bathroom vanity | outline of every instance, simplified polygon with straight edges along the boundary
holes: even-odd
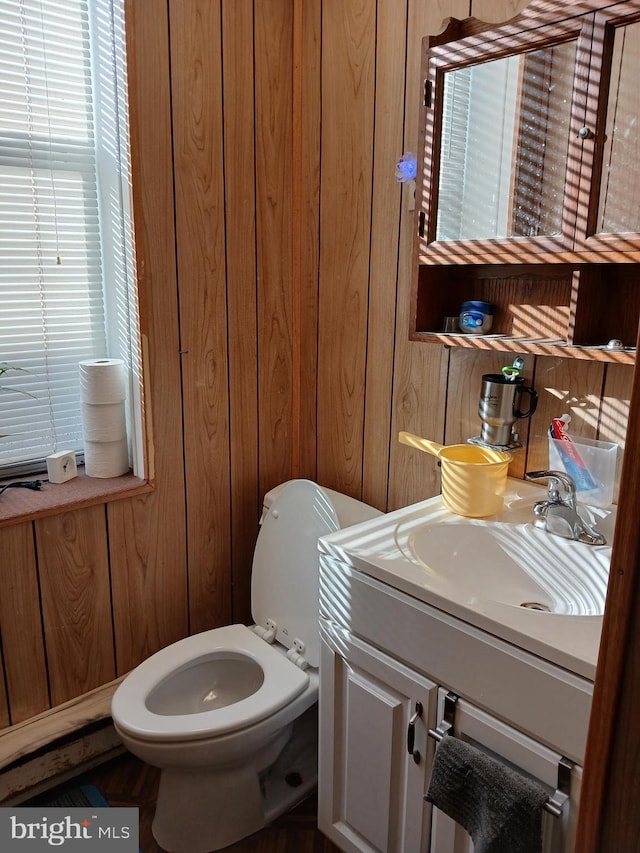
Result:
[[[545,851],[572,852],[575,823],[615,517],[603,509],[590,518],[607,537],[608,546],[591,547],[562,539],[533,527],[532,505],[545,494],[539,486],[509,479],[503,512],[485,521],[461,518],[445,511],[439,496],[320,539],[320,607],[321,639],[319,828],[345,851],[465,853],[474,849],[467,833],[424,800],[438,737],[458,736],[539,781],[549,790],[550,811],[544,814]]]

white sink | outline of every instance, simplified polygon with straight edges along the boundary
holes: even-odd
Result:
[[[434,523],[412,531],[404,540],[399,536],[399,544],[405,556],[421,566],[431,582],[443,594],[452,586],[465,590],[471,599],[492,600],[531,612],[539,611],[567,615],[601,615],[604,611],[611,550],[605,546],[595,547],[553,536],[529,524],[470,521],[466,523]]]
[[[337,562],[377,580],[589,679],[594,678],[608,579],[616,510],[580,506],[586,521],[605,536],[607,545],[593,546],[562,538],[534,526],[533,504],[547,494],[543,486],[509,478],[502,513],[485,520],[463,518],[446,511],[439,496],[321,538],[319,548]]]

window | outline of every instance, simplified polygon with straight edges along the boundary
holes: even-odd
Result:
[[[83,450],[78,363],[83,360],[103,357],[122,358],[128,370],[128,432],[134,472],[143,477],[142,462],[139,343],[132,229],[129,202],[129,163],[125,69],[123,0],[16,0],[4,3],[0,31],[0,363],[17,368],[4,373],[0,381],[0,465],[6,475],[58,451]]]

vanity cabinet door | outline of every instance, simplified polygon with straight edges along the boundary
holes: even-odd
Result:
[[[319,797],[318,813],[319,829],[343,850],[388,853],[420,853],[428,849],[430,807],[423,800],[433,753],[433,743],[426,733],[435,720],[437,686],[427,679],[338,629],[323,626],[320,677]]]
[[[542,783],[552,795],[558,785],[558,766],[561,756],[512,727],[459,698],[456,706],[452,736],[456,736]],[[562,817],[558,818],[544,812],[543,817],[543,853],[573,853],[576,821],[582,769],[574,765],[571,775],[571,790],[569,802],[565,803]],[[473,843],[465,830],[437,808],[433,808],[430,853],[473,853]],[[445,691],[441,689],[439,693],[438,710],[438,720],[443,719]]]

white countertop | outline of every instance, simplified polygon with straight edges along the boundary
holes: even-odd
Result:
[[[586,604],[580,604],[589,613],[590,601],[604,601],[616,511],[591,509],[590,519],[607,538],[606,546],[589,546],[553,535],[533,527],[532,503],[546,496],[546,488],[521,480],[509,479],[502,512],[490,519],[476,520],[454,515],[444,508],[440,496],[392,512],[321,538],[320,551],[358,571],[583,677],[594,681],[602,624],[598,606],[592,606],[593,616],[525,609],[520,604],[539,579],[530,580],[527,573],[520,573],[520,577],[508,577],[498,563],[508,566],[510,557],[493,561],[504,551],[513,552],[535,572],[537,563],[544,562],[557,567],[562,589],[568,583],[588,587]],[[483,544],[475,560],[467,530],[469,525],[485,535],[488,522],[498,536],[498,544],[492,540],[494,554],[486,552]],[[465,525],[443,531],[455,544],[446,553],[437,541],[443,537],[430,538],[433,530],[441,534],[443,525]],[[587,578],[583,567],[574,565],[583,552],[590,566]],[[554,587],[555,572],[547,572],[550,585]]]

